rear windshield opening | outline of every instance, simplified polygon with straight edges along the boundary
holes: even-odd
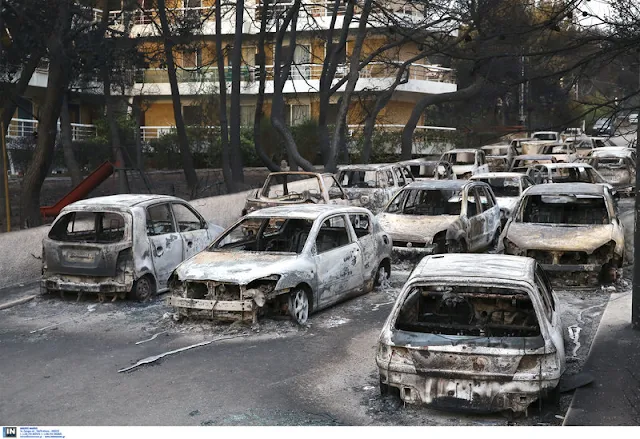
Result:
[[[318,201],[322,199],[319,179],[315,176],[292,174],[276,174],[268,177],[262,196],[275,200],[286,202],[299,202],[308,199],[314,199]]]
[[[515,178],[484,178],[479,180],[484,182],[490,185],[496,197],[518,197],[520,194],[520,184],[519,179]]]
[[[521,221],[525,223],[557,224],[576,225],[597,225],[608,224],[611,222],[604,198],[600,196],[581,196],[569,195],[549,196],[533,195],[526,198],[524,205]]]
[[[72,212],[63,216],[52,228],[49,234],[49,238],[59,241],[70,242],[112,243],[121,241],[124,237],[125,221],[123,216],[117,213],[109,212]]]
[[[343,188],[376,188],[383,187],[383,175],[374,170],[344,170],[339,173],[338,180]],[[393,185],[393,180],[391,177],[390,185]]]
[[[528,337],[541,335],[536,313],[527,292],[503,288],[471,286],[416,286],[410,292],[403,304],[395,324],[396,329],[411,332],[448,335],[494,337]]]
[[[445,155],[444,160],[448,161],[453,165],[471,165],[475,164],[475,154],[468,152],[462,152],[458,153],[449,153]]]

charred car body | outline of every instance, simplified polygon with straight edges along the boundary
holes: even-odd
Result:
[[[513,160],[518,154],[515,146],[508,144],[494,144],[490,145],[486,145],[481,148],[485,153],[487,163],[491,172],[503,172],[508,170]]]
[[[543,270],[533,259],[501,255],[473,255],[447,254],[427,257],[415,268],[398,297],[380,335],[376,360],[379,372],[381,394],[393,391],[406,403],[422,403],[440,408],[487,412],[503,411],[524,412],[533,401],[553,393],[565,368],[563,330],[555,296]]]
[[[501,224],[504,226],[518,202],[523,192],[535,183],[529,177],[520,173],[510,172],[494,172],[496,173],[479,174],[472,177],[471,180],[481,181],[491,186],[501,213]]]
[[[617,196],[616,189],[611,185],[590,165],[582,163],[553,163],[551,164],[543,164],[533,165],[528,169],[527,174],[535,184],[554,183],[583,183],[600,184],[606,186],[610,191],[612,195]]]
[[[315,204],[333,204],[344,205],[348,204],[348,197],[333,175],[328,173],[296,172],[277,172],[269,174],[263,186],[247,198],[243,211],[243,215],[265,207],[283,206],[310,203]]]
[[[126,295],[139,300],[147,300],[153,293],[166,289],[168,276],[179,263],[202,250],[222,232],[222,228],[206,222],[199,213],[183,200],[174,197],[153,195],[118,195],[90,199],[77,202],[65,207],[53,223],[48,236],[43,241],[43,272],[41,287],[43,292],[61,291],[97,293],[102,300],[107,296],[122,297]]]
[[[367,208],[375,213],[381,210],[398,191],[407,184],[415,180],[407,166],[400,164],[372,164],[370,165],[356,165],[340,166],[337,175],[337,180],[346,193],[351,205],[355,205]]]
[[[394,254],[403,257],[422,257],[433,253],[453,252],[482,251],[496,244],[500,234],[500,210],[490,187],[482,182],[463,180],[435,180],[412,183],[399,192],[378,216],[381,226],[392,237]]]
[[[617,269],[622,266],[624,254],[624,232],[622,224],[617,217],[612,196],[606,186],[583,183],[552,183],[532,186],[526,191],[508,223],[501,238],[501,244],[506,254],[533,257],[549,272],[575,273],[577,277],[585,277],[586,282],[592,281],[595,275],[600,281],[607,282],[615,280],[617,276]]]
[[[441,160],[451,163],[454,173],[458,179],[467,179],[472,175],[479,173],[484,173],[489,172],[489,168],[486,162],[485,153],[480,149],[454,149],[444,153],[441,157]]]
[[[181,315],[206,316],[221,319],[257,321],[259,314],[288,314],[299,323],[305,323],[309,314],[354,296],[365,293],[390,275],[391,240],[382,230],[371,212],[363,208],[320,205],[304,205],[300,206],[270,208],[251,213],[226,230],[209,248],[178,266],[170,279],[171,294],[167,304],[174,306]],[[260,224],[255,234],[245,234],[245,222]]]
[[[635,193],[636,168],[635,154],[629,151],[623,150],[611,150],[605,151],[597,150],[593,150],[593,152],[585,161],[597,171],[607,183],[614,187],[619,194],[632,195]]]
[[[535,164],[556,163],[558,162],[556,158],[552,155],[520,155],[515,157],[511,165],[510,172],[524,173],[526,174],[530,166]]]

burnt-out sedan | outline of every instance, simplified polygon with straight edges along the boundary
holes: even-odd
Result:
[[[500,216],[500,209],[490,186],[483,182],[464,180],[433,180],[412,183],[399,192],[378,216],[382,227],[392,237],[394,253],[402,258],[423,257],[429,254],[448,252],[457,253],[484,251],[497,244],[501,229]]]
[[[185,201],[175,197],[156,195],[118,195],[82,200],[65,207],[53,223],[48,235],[43,241],[43,263],[41,288],[44,293],[53,291],[98,294],[101,299],[128,295],[143,302],[156,292],[166,290],[168,277],[178,264],[207,247],[223,231],[221,227],[206,222],[200,214]]]
[[[261,314],[289,314],[297,323],[304,324],[311,313],[371,290],[390,275],[391,239],[381,229],[376,219],[369,210],[363,208],[322,205],[302,205],[298,206],[266,208],[247,215],[224,232],[209,248],[178,266],[170,279],[171,294],[167,304],[174,306],[181,316],[203,316],[226,320],[247,320],[255,322]],[[257,227],[245,228],[247,222]]]
[[[613,198],[607,186],[584,183],[552,183],[532,186],[523,195],[521,200],[504,230],[500,245],[506,254],[533,257],[549,272],[562,272],[575,275],[565,279],[570,280],[591,283],[596,279],[602,282],[612,282],[617,278],[617,269],[622,266],[624,255],[624,230],[615,210]]]
[[[524,412],[532,402],[554,393],[565,367],[565,357],[562,325],[556,297],[544,272],[534,259],[501,255],[473,255],[449,254],[425,257],[414,270],[399,295],[381,332],[376,358],[379,373],[381,394],[396,393],[405,403],[421,403],[440,408],[488,412],[505,411]]]

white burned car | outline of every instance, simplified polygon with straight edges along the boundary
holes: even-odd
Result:
[[[143,301],[155,293],[166,289],[168,277],[179,263],[201,251],[224,230],[220,227],[206,222],[200,214],[184,200],[175,197],[156,195],[117,195],[87,199],[73,203],[63,209],[52,225],[48,235],[43,241],[43,264],[41,286],[43,292],[56,291],[82,293],[97,293],[101,299],[128,295],[132,298]]]
[[[390,275],[391,240],[381,229],[372,213],[364,208],[321,205],[299,205],[299,206],[266,208],[249,214],[228,229],[207,249],[178,266],[170,279],[171,293],[167,303],[176,308],[180,315],[199,315],[222,319],[257,321],[260,314],[290,314],[300,325],[306,322],[309,314],[371,290]]]
[[[518,202],[523,192],[535,183],[529,177],[520,173],[512,172],[494,172],[492,173],[475,175],[470,179],[487,183],[491,188],[496,198],[497,203],[500,208],[501,216],[501,224],[504,226]]]
[[[622,267],[624,256],[624,229],[616,213],[613,198],[607,187],[602,185],[583,183],[552,183],[533,186],[527,189],[503,232],[500,245],[506,254],[533,257],[549,272],[562,272],[564,279],[570,273],[591,283],[596,276],[600,282],[614,281],[617,277],[617,269]]]
[[[451,163],[453,171],[458,179],[466,179],[478,173],[485,173],[489,172],[489,167],[486,161],[485,152],[480,149],[453,149],[443,154],[440,160]]]
[[[379,372],[381,394],[395,392],[405,403],[421,403],[441,408],[490,412],[503,411],[524,412],[531,403],[538,399],[553,394],[565,369],[563,330],[556,297],[544,272],[534,259],[511,256],[446,254],[425,257],[414,270],[399,295],[383,328],[379,339],[376,360]]]
[[[349,165],[340,167],[337,174],[337,180],[347,194],[351,204],[367,208],[375,213],[381,210],[397,192],[409,183],[415,180],[407,166],[400,164],[363,164],[361,165]]]
[[[392,238],[394,252],[400,256],[424,256],[430,254],[447,252],[458,253],[484,251],[497,243],[501,231],[500,210],[493,193],[487,183],[465,180],[433,180],[412,183],[399,192],[378,216],[382,227]]]

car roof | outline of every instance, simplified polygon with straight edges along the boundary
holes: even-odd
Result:
[[[65,207],[65,210],[72,210],[78,207],[97,207],[95,208],[106,207],[129,208],[139,205],[145,206],[159,202],[168,202],[173,201],[184,202],[184,200],[173,196],[149,194],[122,194],[118,195],[115,195],[91,198],[82,200],[72,203]]]
[[[443,154],[450,153],[474,153],[478,151],[478,149],[471,148],[468,148],[464,149],[452,149],[448,151],[447,151]]]
[[[414,159],[398,162],[398,164],[405,165],[428,164],[429,164],[449,163],[449,162],[438,159],[437,159],[415,158],[417,159]]]
[[[329,175],[333,175],[329,173],[321,173],[302,171],[284,171],[282,172],[273,172],[268,175],[268,177],[272,176],[281,175],[304,175],[316,177],[318,176]]]
[[[510,143],[494,143],[496,144],[491,144],[482,146],[481,149],[485,150],[486,149],[506,148],[510,147],[511,146]]]
[[[485,173],[473,175],[469,180],[478,180],[482,178],[523,178],[526,176],[522,173],[510,172],[488,172],[490,173]]]
[[[532,186],[528,188],[526,195],[579,195],[603,195],[607,189],[606,187],[600,184],[582,183],[548,183],[546,184],[541,184]]]
[[[413,182],[403,187],[403,190],[408,189],[434,189],[455,190],[459,190],[472,182],[465,180],[422,180]],[[479,182],[481,184],[485,183]]]
[[[563,162],[560,162],[556,163],[550,163],[540,164],[540,166],[542,166],[546,167],[550,169],[563,168],[571,168],[580,167],[591,168],[591,165],[581,162],[575,162],[569,163]]]
[[[542,155],[519,155],[514,158],[514,160],[549,160],[553,159],[553,155],[549,154],[546,154]]]
[[[339,166],[338,171],[347,170],[377,170],[385,168],[389,168],[398,164],[381,163],[376,164],[355,164],[349,165]]]
[[[254,211],[245,216],[248,218],[257,218],[272,217],[293,218],[315,220],[320,217],[334,213],[365,213],[370,214],[370,211],[364,208],[352,206],[342,206],[323,204],[297,204],[290,206],[279,206],[266,208]]]
[[[415,268],[410,277],[409,281],[417,279],[426,279],[434,277],[454,277],[458,279],[468,278],[517,280],[517,281],[528,280],[533,281],[533,275],[535,267],[535,260],[531,258],[508,255],[486,254],[470,254],[444,254],[425,257]]]

